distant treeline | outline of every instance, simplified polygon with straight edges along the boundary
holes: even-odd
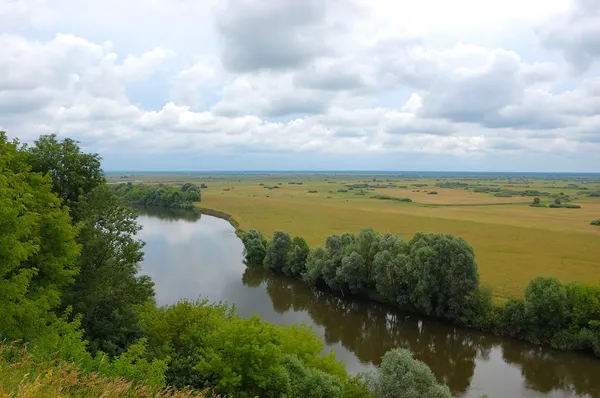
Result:
[[[113,185],[112,187],[117,196],[133,204],[147,206],[157,206],[166,208],[189,209],[193,209],[193,203],[201,201],[201,196],[200,187],[194,184],[186,183],[180,187],[176,187],[164,185],[149,185],[141,184],[124,183]]]
[[[324,287],[345,295],[356,295],[393,305],[399,309],[448,320],[461,325],[519,338],[538,344],[547,344],[563,350],[586,350],[600,357],[600,287],[577,283],[563,284],[554,277],[537,277],[528,284],[523,298],[512,298],[503,306],[493,305],[491,289],[481,288],[473,249],[465,240],[453,236],[433,233],[418,233],[409,241],[392,234],[380,234],[371,229],[364,229],[356,236],[351,233],[328,236],[324,247],[310,248],[304,239],[298,237],[292,238],[287,232],[275,231],[272,241],[267,241],[257,230],[251,230],[244,234],[245,260],[250,265],[262,264],[272,270],[303,280],[310,285]]]

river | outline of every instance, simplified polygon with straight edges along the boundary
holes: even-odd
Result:
[[[228,222],[214,217],[160,209],[141,209],[139,221],[143,228],[138,237],[146,242],[142,273],[149,275],[155,283],[157,305],[170,304],[184,298],[191,299],[205,298],[213,302],[223,301],[235,306],[238,313],[244,316],[258,314],[262,319],[280,324],[305,322],[323,337],[327,349],[333,349],[338,359],[344,361],[349,372],[355,373],[369,370],[389,348],[405,347],[411,350],[417,358],[427,363],[438,378],[449,386],[456,397],[478,397],[486,393],[490,398],[537,397],[600,397],[600,360],[586,355],[567,353],[457,327],[417,316],[402,314],[380,305],[354,300],[345,300],[330,294],[315,290],[296,280],[275,275],[253,268],[247,268],[243,263],[243,245]]]

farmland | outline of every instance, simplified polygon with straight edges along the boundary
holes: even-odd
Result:
[[[109,182],[133,182],[179,184],[186,182],[204,183],[208,188],[202,190],[202,207],[221,211],[232,215],[244,230],[255,228],[269,236],[278,228],[303,237],[312,245],[322,245],[328,235],[358,230],[367,226],[382,232],[392,232],[408,238],[418,231],[450,233],[464,238],[474,247],[482,283],[491,286],[498,301],[521,295],[528,281],[538,275],[555,275],[565,282],[578,281],[600,285],[600,228],[589,223],[600,216],[600,198],[595,195],[600,189],[600,176],[463,176],[434,176],[287,174],[238,175],[232,174],[109,174]],[[581,205],[579,209],[547,207],[557,202]],[[535,196],[540,198],[540,207],[530,206]]]

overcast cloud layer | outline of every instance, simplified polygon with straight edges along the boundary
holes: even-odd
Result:
[[[600,172],[600,0],[425,0],[417,2],[370,0],[240,0],[218,1],[166,0],[0,0],[0,129],[27,142],[46,132],[76,138],[89,150],[101,153],[107,170],[229,170],[284,169],[546,171]]]

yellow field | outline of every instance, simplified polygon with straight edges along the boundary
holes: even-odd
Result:
[[[600,285],[600,228],[589,225],[591,220],[600,218],[600,198],[591,198],[577,194],[578,188],[567,189],[567,182],[545,181],[493,181],[499,185],[511,185],[505,189],[519,190],[532,189],[554,193],[563,192],[571,196],[572,202],[582,205],[581,209],[534,208],[529,206],[533,198],[517,196],[506,198],[466,190],[435,187],[436,180],[394,180],[394,184],[407,186],[407,188],[380,188],[357,195],[358,189],[341,192],[347,185],[365,181],[357,176],[331,177],[326,182],[323,177],[289,176],[217,177],[196,176],[183,178],[178,175],[178,180],[206,182],[208,189],[203,189],[201,206],[231,214],[244,230],[254,228],[270,236],[274,230],[280,229],[305,238],[311,245],[322,245],[327,236],[334,233],[355,232],[364,227],[371,227],[381,232],[391,232],[409,238],[418,231],[450,233],[464,238],[474,247],[482,283],[491,285],[498,300],[520,295],[528,281],[538,275],[555,275],[563,281],[581,281]],[[373,194],[412,198],[413,204],[368,198]],[[144,182],[176,181],[173,176],[144,176]],[[600,190],[600,184],[578,182],[580,188],[585,184],[592,190]],[[426,183],[427,187],[411,187],[415,184]],[[268,189],[258,184],[280,187]],[[423,191],[437,191],[437,196]],[[288,184],[301,181],[302,185]],[[314,189],[318,193],[307,193]]]

